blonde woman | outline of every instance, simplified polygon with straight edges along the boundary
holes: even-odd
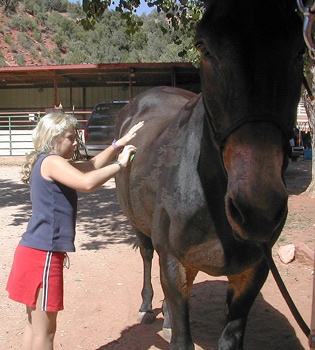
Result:
[[[128,165],[131,154],[136,151],[135,147],[127,144],[136,136],[138,130],[143,126],[143,121],[132,127],[128,133],[102,152],[87,162],[71,162],[77,143],[75,133],[76,118],[60,113],[51,113],[42,118],[33,132],[33,142],[35,150],[28,154],[22,168],[22,181],[31,187],[32,214],[26,230],[16,250],[12,267],[7,286],[10,298],[26,305],[28,316],[23,337],[23,350],[52,350],[56,330],[57,312],[63,309],[63,266],[66,253],[75,251],[74,241],[75,237],[75,225],[77,210],[77,191],[89,192],[95,190]],[[119,153],[118,160],[111,164],[111,160]]]

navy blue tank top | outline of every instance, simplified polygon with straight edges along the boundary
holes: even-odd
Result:
[[[30,178],[31,198],[33,212],[28,224],[26,232],[22,236],[20,244],[27,247],[48,251],[71,252],[75,251],[74,241],[75,237],[75,227],[77,211],[77,191],[55,181],[49,181],[42,177],[41,172],[41,167],[43,160],[51,154],[44,154],[39,156],[32,170]]]

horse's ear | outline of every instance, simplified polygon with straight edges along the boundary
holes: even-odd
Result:
[[[210,8],[215,1],[216,0],[204,0],[205,5],[206,9]]]

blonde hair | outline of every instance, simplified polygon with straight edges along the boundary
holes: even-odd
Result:
[[[34,147],[34,150],[27,154],[26,155],[26,160],[23,164],[21,173],[22,177],[21,179],[23,183],[28,184],[32,169],[40,154],[49,153],[53,150],[53,144],[54,140],[60,136],[71,126],[75,126],[78,120],[74,117],[60,112],[54,112],[46,115],[39,121],[36,127],[33,131],[32,135],[32,139]]]

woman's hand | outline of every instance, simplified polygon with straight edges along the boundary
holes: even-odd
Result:
[[[122,167],[127,167],[129,163],[131,155],[137,151],[136,147],[132,145],[128,145],[124,147],[123,151],[119,154],[118,159],[118,161],[124,166]]]
[[[137,134],[137,131],[144,125],[144,121],[141,121],[133,126],[127,133],[127,134],[123,136],[123,137],[116,141],[116,146],[119,147],[123,147],[127,145]]]

